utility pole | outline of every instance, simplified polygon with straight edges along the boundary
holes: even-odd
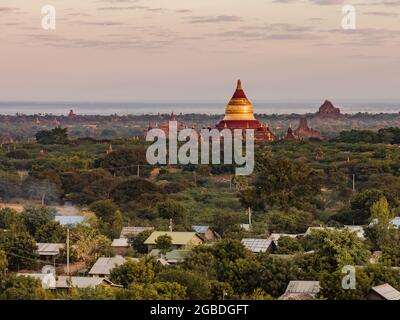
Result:
[[[137,176],[140,177],[140,165],[137,165]]]
[[[69,264],[70,256],[69,239],[69,228],[67,228],[67,275],[70,276],[70,266]]]
[[[173,224],[172,219],[170,219],[169,230],[171,233],[173,230]]]
[[[252,222],[252,217],[251,216],[252,212],[251,214],[251,209],[249,206],[248,211],[249,225],[249,229],[251,228]]]
[[[352,177],[352,191],[355,192],[355,174],[353,174]]]

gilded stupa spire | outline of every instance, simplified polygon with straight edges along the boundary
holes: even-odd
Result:
[[[242,87],[241,81],[240,78],[237,82],[237,90],[243,90]]]
[[[236,89],[231,99],[226,107],[224,120],[255,120],[253,113],[253,107],[251,103],[248,99],[242,87],[241,80],[238,80]]]

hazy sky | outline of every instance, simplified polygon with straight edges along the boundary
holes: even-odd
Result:
[[[79,101],[143,101],[228,100],[233,91],[236,79],[241,78],[245,89],[252,101],[306,99],[400,99],[400,0],[190,0],[0,0],[0,101],[46,100]],[[57,30],[47,31],[41,28],[41,7],[48,4],[55,6],[57,15]],[[357,30],[343,30],[341,26],[343,4],[353,4],[357,11]]]

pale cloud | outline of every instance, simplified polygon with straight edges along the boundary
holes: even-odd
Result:
[[[363,14],[375,16],[388,17],[392,17],[394,18],[399,16],[399,13],[392,12],[376,11],[372,11],[370,12],[366,12]]]
[[[142,1],[140,0],[98,0],[98,2],[105,3],[136,3]]]
[[[187,18],[187,22],[192,24],[199,23],[217,23],[234,22],[238,22],[242,21],[242,18],[238,16],[224,15],[220,15],[218,16],[192,16]]]
[[[375,47],[382,44],[395,41],[399,41],[400,37],[400,31],[398,30],[379,28],[359,28],[361,29],[350,30],[336,29],[324,31],[321,32],[327,32],[331,34],[336,34],[340,36],[337,38],[338,44],[342,43],[343,44],[357,46],[368,46]]]
[[[261,26],[244,26],[238,29],[207,34],[206,36],[211,36],[221,38],[226,38],[231,40],[238,39],[245,41],[254,41],[277,40],[297,41],[304,40],[320,40],[324,37],[314,32],[315,28],[310,26],[303,26],[285,23],[276,24],[272,24]]]
[[[383,6],[390,7],[395,7],[400,6],[400,0],[383,0],[385,1],[379,0],[381,1],[377,1],[371,2],[372,1],[356,3],[355,5],[358,6],[380,6],[385,7]]]
[[[7,59],[0,60],[0,68],[5,76],[0,79],[0,99],[57,99],[119,99],[174,98],[179,99],[198,98],[198,87],[206,86],[207,98],[221,97],[221,91],[230,93],[232,78],[246,77],[251,96],[265,98],[309,97],[318,92],[356,97],[367,95],[398,97],[398,84],[400,41],[400,26],[396,20],[400,13],[400,0],[357,0],[353,1],[325,0],[265,0],[244,2],[228,0],[185,1],[181,0],[97,0],[85,1],[79,0],[57,1],[57,30],[45,33],[40,27],[40,11],[29,1],[1,0],[0,11],[2,52]],[[340,30],[341,5],[350,3],[356,7],[358,15],[357,30]],[[358,67],[350,76],[352,82],[342,75],[348,73],[348,59]],[[379,56],[385,57],[385,64],[379,63]],[[54,78],[55,70],[63,77]],[[357,87],[350,91],[354,83]]]
[[[6,14],[13,13],[20,11],[20,9],[15,7],[0,7],[0,14],[2,13]]]
[[[310,2],[311,2],[318,5],[338,5],[343,4],[345,0],[310,0]]]
[[[178,9],[174,11],[177,13],[192,13],[192,10],[186,9]]]
[[[122,11],[129,10],[127,11],[134,10],[145,10],[150,8],[146,6],[142,6],[136,5],[134,6],[122,7],[112,6],[106,7],[102,7],[98,8],[98,10],[103,11]]]

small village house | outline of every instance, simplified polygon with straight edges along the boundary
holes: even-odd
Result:
[[[208,226],[192,226],[192,230],[196,232],[198,235],[202,236],[205,241],[210,242],[218,240],[222,237],[216,232]]]
[[[112,248],[115,254],[123,256],[126,255],[127,251],[128,250],[130,246],[127,238],[120,238],[118,239],[114,239],[111,245]]]
[[[173,250],[175,249],[188,250],[195,246],[203,244],[204,240],[195,232],[173,232],[159,231],[155,231],[145,240],[144,244],[148,246],[149,253],[153,249],[155,249],[156,243],[156,239],[161,236],[167,235],[171,237],[171,242],[172,244],[171,249]]]
[[[400,300],[400,292],[387,283],[371,288],[370,292],[367,297],[367,300]]]
[[[37,252],[41,260],[42,260],[46,261],[50,263],[54,263],[57,258],[58,258],[60,254],[60,250],[64,248],[66,244],[58,243],[37,243]]]
[[[120,234],[120,238],[126,238],[129,236],[135,236],[143,232],[144,231],[149,231],[147,230],[153,231],[154,229],[154,227],[123,227]]]
[[[317,295],[320,291],[321,287],[319,281],[290,281],[285,292],[278,300],[312,300],[316,299]]]
[[[276,245],[274,241],[266,239],[259,239],[245,238],[241,240],[242,244],[249,250],[254,253],[266,253],[266,252],[270,253],[276,250]]]
[[[110,274],[112,269],[113,269],[118,266],[123,264],[128,260],[121,256],[116,256],[114,257],[102,257],[98,258],[98,259],[92,267],[89,272],[89,276],[90,275],[94,277],[108,277]],[[135,258],[127,258],[135,261],[139,261],[139,259]]]

